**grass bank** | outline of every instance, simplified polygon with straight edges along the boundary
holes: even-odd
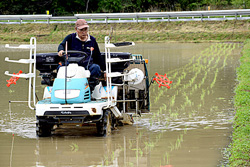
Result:
[[[236,20],[238,21],[207,21],[199,22],[201,21],[179,22],[166,22],[144,23],[131,23],[109,24],[90,24],[90,34],[96,37],[98,42],[104,42],[104,36],[109,35],[111,27],[113,27],[113,42],[122,41],[147,42],[219,42],[242,42],[249,38],[250,38],[250,21],[247,20],[243,21]],[[0,25],[0,43],[24,43],[29,41],[30,37],[35,36],[38,43],[57,43],[61,42],[66,35],[74,32],[74,24],[34,24],[30,24],[12,25]]]
[[[231,152],[230,161],[230,165],[233,166],[250,166],[250,111],[250,40],[246,40],[243,50],[243,55],[240,60],[241,61],[241,65],[240,66],[237,70],[237,78],[239,82],[239,83],[236,89],[235,102],[236,113],[233,125],[234,129],[233,136],[233,138],[230,150]]]

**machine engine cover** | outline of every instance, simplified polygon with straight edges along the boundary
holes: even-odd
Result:
[[[85,103],[90,101],[91,100],[90,93],[90,89],[88,83],[87,78],[69,78],[65,80],[66,79],[56,78],[53,85],[51,97],[51,102],[54,103],[62,104],[69,103]],[[68,85],[66,87],[66,92],[65,89],[65,85]]]
[[[127,76],[125,76],[125,81],[128,81],[128,84],[131,85],[135,85],[140,84],[143,80],[145,75],[144,75],[143,71],[137,68],[134,68],[130,70]]]
[[[58,72],[57,77],[54,82],[51,95],[51,102],[54,103],[64,104],[67,103],[83,103],[91,101],[89,84],[87,79],[90,75],[90,74],[89,70],[85,70],[84,67],[79,66],[76,64],[70,64],[66,67],[67,66],[60,67],[59,71]],[[64,76],[67,75],[67,77]]]

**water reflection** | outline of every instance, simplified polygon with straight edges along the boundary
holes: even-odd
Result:
[[[226,163],[222,158],[221,151],[230,143],[231,125],[233,114],[233,107],[232,100],[234,92],[236,69],[240,51],[240,44],[229,43],[225,44],[198,44],[161,43],[157,44],[139,44],[134,47],[129,48],[132,53],[140,54],[149,59],[149,76],[153,76],[155,72],[162,74],[166,73],[173,82],[170,89],[158,88],[156,84],[150,88],[151,112],[135,118],[135,125],[120,127],[109,137],[101,138],[96,136],[95,127],[62,127],[51,138],[37,138],[35,134],[35,113],[29,110],[25,103],[11,103],[11,118],[8,100],[27,100],[27,80],[18,80],[17,85],[13,85],[9,88],[5,87],[7,77],[3,75],[4,71],[16,72],[21,69],[25,72],[26,66],[12,65],[3,61],[7,55],[12,59],[24,58],[29,54],[22,51],[15,52],[1,48],[0,55],[1,77],[5,79],[0,80],[2,88],[1,100],[0,127],[0,166],[10,166],[10,157],[12,145],[11,131],[15,133],[15,139],[11,161],[12,166],[101,166],[164,166],[168,165],[177,166],[218,166]],[[38,95],[41,99],[42,86],[37,83]],[[39,51],[44,52],[43,48],[48,48],[48,45],[41,45]],[[50,51],[56,51],[56,45],[49,48]]]

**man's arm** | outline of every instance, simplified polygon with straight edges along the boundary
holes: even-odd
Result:
[[[99,47],[96,41],[94,41],[94,45],[93,58],[93,62],[99,65],[102,71],[105,71],[106,69],[106,65],[105,61],[101,55],[99,48]]]
[[[67,36],[66,36],[63,41],[59,44],[58,49],[58,55],[61,56],[62,56],[62,55],[65,50],[66,41],[68,41],[68,46],[70,44],[71,38],[71,34]]]

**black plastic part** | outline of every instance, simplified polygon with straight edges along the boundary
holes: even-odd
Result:
[[[60,57],[59,58],[58,53],[39,53],[37,54],[36,55],[36,69],[40,71],[40,75],[42,78],[42,84],[48,85],[49,86],[53,85],[54,79],[56,77],[56,73],[60,62],[64,62],[65,60],[65,58],[64,57]],[[112,72],[121,72],[130,65],[130,62],[124,61],[126,62],[122,62],[112,63],[111,70],[112,68]],[[111,53],[111,58],[130,59],[131,57],[131,53],[125,52],[121,52],[123,53]],[[68,62],[71,63],[77,63],[84,60],[85,59],[84,57],[80,57],[68,56]],[[101,52],[101,56],[103,56],[104,61],[105,59],[105,53],[103,52]],[[71,51],[68,51],[69,54],[71,54]],[[84,52],[80,54],[83,54],[83,56],[85,52]],[[72,53],[75,54],[75,53],[76,52]]]
[[[128,61],[124,61],[126,62],[122,62],[112,63],[111,67],[111,71],[114,72],[123,72],[123,70],[127,68],[130,64],[130,62]],[[111,58],[129,59],[131,58],[132,54],[128,52],[118,52],[116,53],[110,53]],[[102,51],[101,56],[103,56],[104,61],[105,59],[105,53],[103,52]]]
[[[112,43],[116,46],[128,46],[132,45],[132,42],[122,42],[118,43]]]

